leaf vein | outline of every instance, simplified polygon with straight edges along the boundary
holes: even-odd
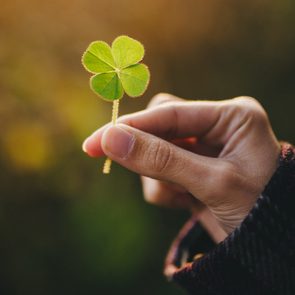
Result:
[[[115,69],[113,66],[104,60],[100,58],[96,55],[90,51],[88,51],[90,54],[98,59],[102,62],[109,66],[113,69]]]

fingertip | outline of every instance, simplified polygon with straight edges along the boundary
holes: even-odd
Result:
[[[104,153],[101,147],[100,141],[100,137],[96,138],[98,137],[92,135],[91,137],[86,138],[82,145],[82,149],[85,153],[91,157],[97,157],[104,156]]]
[[[82,145],[82,149],[86,154],[87,152],[87,139],[89,138],[86,138],[83,143]]]
[[[133,144],[135,139],[134,135],[130,132],[131,130],[126,125],[122,124],[118,124],[115,126],[111,126],[105,130],[105,131],[102,136],[101,141],[101,147],[104,152],[109,156],[112,157],[126,159],[128,155],[131,151],[133,147]]]

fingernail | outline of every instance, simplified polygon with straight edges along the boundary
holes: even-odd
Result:
[[[134,143],[135,139],[133,134],[130,133],[121,127],[117,126],[113,126],[115,127],[110,127],[105,133],[103,136],[102,144],[104,149],[105,149],[110,153],[115,156],[121,158],[127,158],[127,157],[132,150]]]
[[[82,150],[86,153],[87,153],[87,149],[86,149],[88,138],[86,138],[83,143],[82,146]]]

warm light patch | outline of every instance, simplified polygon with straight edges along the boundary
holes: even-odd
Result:
[[[18,122],[18,123],[10,127],[5,134],[3,139],[4,149],[7,156],[7,159],[12,166],[19,170],[42,170],[50,165],[51,159],[50,155],[52,151],[50,142],[48,137],[47,130],[36,122]]]

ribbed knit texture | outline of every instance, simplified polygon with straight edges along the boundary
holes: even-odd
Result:
[[[221,243],[205,256],[193,262],[191,266],[180,270],[173,275],[173,280],[192,294],[244,295],[267,295],[272,295],[276,294],[289,295],[295,294],[295,156],[293,146],[283,144],[278,168],[255,205],[241,225]]]

